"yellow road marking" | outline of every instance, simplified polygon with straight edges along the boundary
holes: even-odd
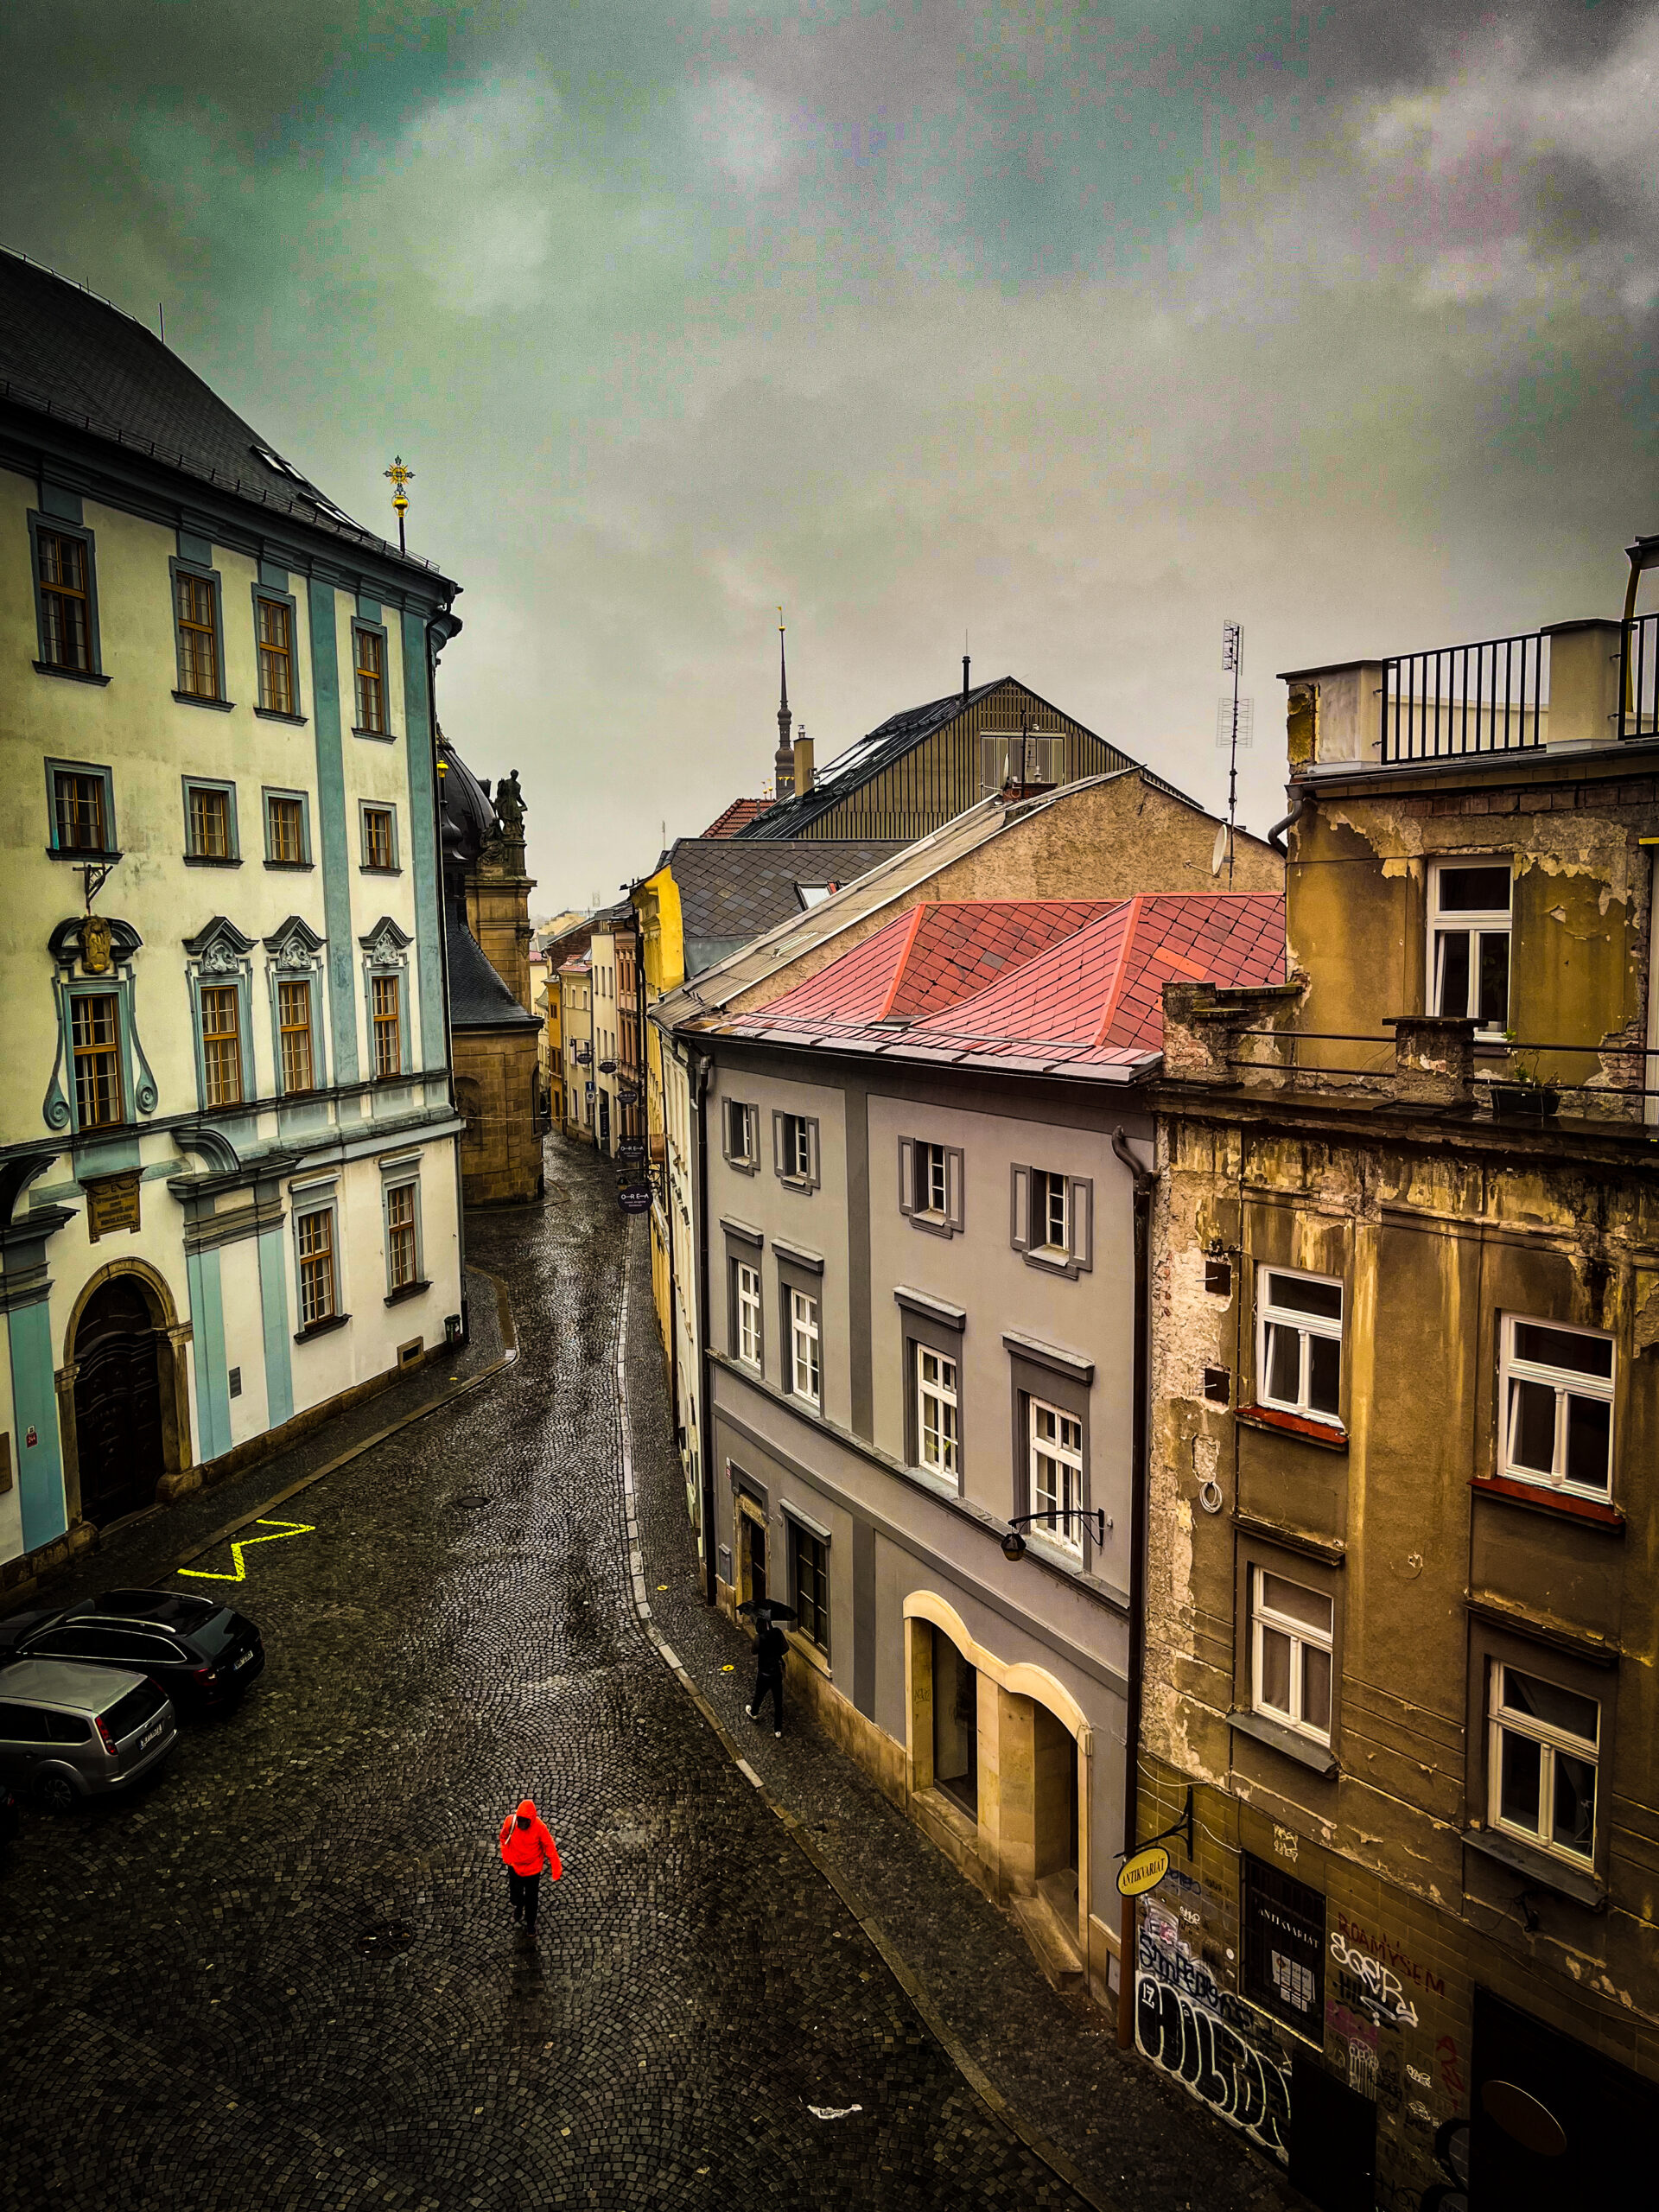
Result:
[[[274,1530],[271,1535],[243,1539],[232,1543],[231,1548],[234,1564],[234,1572],[227,1573],[182,1567],[177,1570],[180,1574],[197,1579],[223,1580],[239,1583],[245,1580],[245,1549],[254,1544],[282,1540],[285,1537],[315,1532],[315,1524],[300,1524],[262,1517],[257,1525]]]

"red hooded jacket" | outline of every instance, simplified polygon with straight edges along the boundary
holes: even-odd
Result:
[[[515,1815],[509,1815],[502,1823],[499,1842],[501,1858],[511,1870],[521,1875],[538,1875],[544,1865],[555,1881],[562,1877],[562,1865],[553,1837],[537,1815],[533,1802],[527,1798],[520,1802]],[[516,1823],[519,1816],[528,1819],[529,1826],[521,1829]]]

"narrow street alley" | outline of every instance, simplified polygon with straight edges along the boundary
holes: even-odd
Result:
[[[544,1205],[469,1224],[474,1344],[237,1485],[120,1530],[49,1599],[165,1577],[196,1548],[440,1389],[499,1360],[490,1284],[502,1282],[518,1359],[273,1508],[282,1536],[234,1555],[226,1537],[189,1560],[199,1574],[245,1573],[232,1598],[264,1631],[267,1672],[236,1713],[186,1727],[174,1756],[140,1794],[59,1821],[30,1809],[5,1863],[0,2038],[9,2120],[0,2206],[250,2212],[255,2208],[533,2206],[1118,2206],[1122,2212],[1243,2212],[1291,2201],[1272,2171],[1172,2085],[1116,2051],[1106,2022],[1052,1993],[1013,1931],[818,1738],[743,1745],[742,1640],[700,1606],[649,1301],[644,1230],[619,1216],[607,1165],[554,1141]],[[758,1791],[687,1694],[637,1616],[624,1518],[616,1348],[628,1287],[628,1411],[652,1617],[766,1785]],[[532,1796],[564,1856],[532,1948],[516,1942],[494,1840],[502,1815]],[[1082,2197],[984,2102],[906,1994],[845,1899],[855,1892],[909,1960],[961,2054],[1087,2179]],[[792,1816],[839,1889],[798,1845],[767,1797]]]

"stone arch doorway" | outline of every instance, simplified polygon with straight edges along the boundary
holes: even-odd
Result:
[[[130,1262],[101,1269],[83,1289],[68,1325],[66,1363],[58,1376],[68,1516],[103,1525],[154,1503],[160,1482],[188,1463],[188,1405],[176,1312],[164,1281],[145,1265]]]

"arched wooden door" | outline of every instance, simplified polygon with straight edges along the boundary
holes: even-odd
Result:
[[[90,1299],[76,1328],[74,1403],[82,1516],[94,1523],[105,1523],[153,1503],[164,1464],[157,1335],[143,1290],[131,1276],[118,1276],[101,1286]]]

